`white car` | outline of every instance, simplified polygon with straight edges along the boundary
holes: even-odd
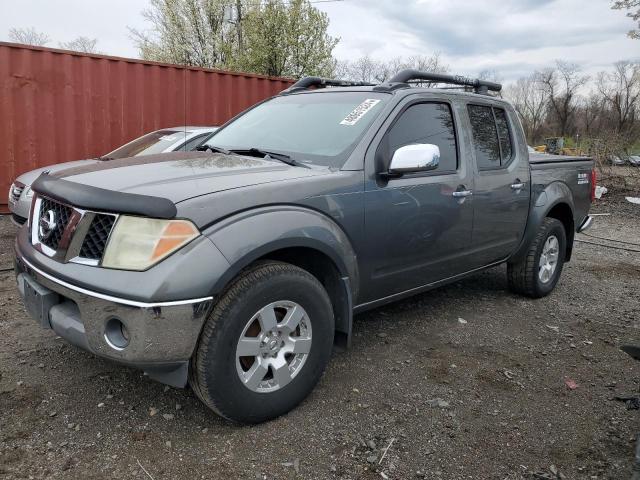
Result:
[[[218,127],[209,127],[182,126],[154,131],[132,141],[103,156],[97,158],[67,162],[39,168],[20,175],[9,188],[8,203],[14,223],[21,225],[27,220],[33,195],[30,186],[43,171],[56,172],[70,167],[124,158],[177,151],[191,151],[203,144]]]

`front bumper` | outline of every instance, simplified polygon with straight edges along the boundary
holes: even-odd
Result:
[[[14,213],[11,213],[11,220],[14,225],[18,227],[22,227],[26,222],[27,218],[22,217]]]
[[[188,365],[204,321],[212,305],[212,297],[166,302],[146,303],[107,295],[70,284],[38,268],[30,262],[16,249],[15,267],[20,293],[26,303],[33,304],[33,297],[38,296],[37,307],[28,309],[44,328],[51,328],[61,337],[81,348],[105,358],[144,370],[151,378],[176,387],[184,387],[187,381]],[[113,339],[113,323],[126,326],[126,345]]]
[[[26,198],[24,191],[16,202],[10,198],[8,202],[8,207],[10,212],[12,216],[11,219],[13,223],[17,226],[22,226],[26,221],[29,215],[30,207],[32,198]]]

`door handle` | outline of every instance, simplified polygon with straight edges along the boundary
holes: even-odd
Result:
[[[516,180],[515,183],[511,184],[511,189],[515,190],[519,190],[523,188],[525,185],[524,183],[518,180]]]
[[[472,195],[473,194],[471,190],[464,190],[462,191],[456,191],[452,192],[452,196],[458,198],[467,197]]]

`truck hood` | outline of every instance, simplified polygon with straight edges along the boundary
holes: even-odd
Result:
[[[36,178],[44,172],[48,172],[51,174],[70,168],[81,166],[90,165],[101,162],[102,160],[98,158],[91,159],[72,161],[38,168],[27,172],[17,177],[16,181],[28,186],[29,186],[34,182]]]
[[[51,175],[73,182],[109,190],[166,198],[175,203],[199,196],[226,190],[273,182],[320,175],[329,173],[329,169],[295,167],[274,160],[235,155],[228,155],[210,152],[173,152],[114,160],[64,169]]]

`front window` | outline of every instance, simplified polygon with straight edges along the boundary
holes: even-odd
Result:
[[[415,104],[406,109],[390,128],[383,139],[380,145],[377,158],[379,171],[384,171],[388,170],[391,159],[396,150],[403,146],[417,144],[433,144],[438,146],[440,151],[440,162],[435,172],[439,173],[450,172],[455,172],[457,168],[457,147],[453,116],[450,106],[445,103],[428,102]]]
[[[185,130],[161,130],[147,134],[121,147],[106,155],[105,158],[116,159],[146,155],[158,153],[162,153],[173,144],[185,138]]]
[[[370,92],[325,92],[319,93],[288,95],[277,97],[253,108],[213,135],[206,144],[230,150],[245,151],[252,148],[285,154],[300,162],[326,166],[338,167],[342,165],[368,127],[382,109],[389,95]]]

